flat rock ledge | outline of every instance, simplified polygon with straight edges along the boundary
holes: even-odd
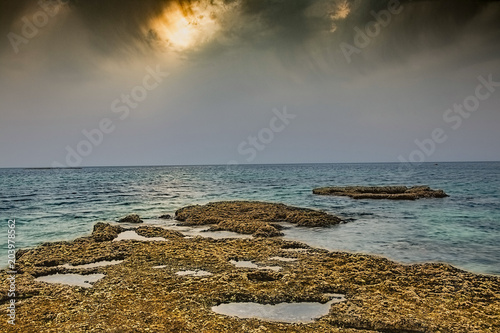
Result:
[[[427,186],[415,186],[411,187],[401,186],[381,186],[377,187],[359,186],[350,186],[346,187],[327,187],[317,188],[313,190],[313,194],[321,195],[342,196],[347,196],[356,199],[379,199],[402,200],[414,200],[424,198],[443,198],[448,196],[442,189],[434,190]]]
[[[376,256],[335,252],[312,248],[306,245],[277,238],[231,239],[216,240],[202,237],[188,238],[147,226],[141,227],[141,234],[167,237],[169,242],[110,241],[122,228],[99,222],[91,236],[70,241],[46,243],[35,248],[17,251],[16,300],[16,326],[11,325],[5,320],[0,321],[0,332],[255,332],[341,332],[364,333],[399,332],[450,332],[459,333],[500,331],[500,277],[472,274],[444,264],[426,264],[404,265]],[[344,302],[331,304],[328,314],[311,323],[291,324],[253,319],[242,319],[217,314],[210,309],[222,303],[239,302],[255,302],[263,304],[275,304],[285,302],[328,302],[331,293],[347,295]],[[88,274],[105,274],[103,278],[88,288],[40,282],[34,278],[57,273]],[[235,267],[230,260],[247,260],[269,266],[277,264],[269,259],[278,256],[294,256],[297,260],[293,262],[280,262],[282,269],[278,272]],[[59,265],[67,263],[75,265],[105,261],[124,260],[118,264],[103,267],[85,268],[68,268]],[[179,276],[176,272],[203,270],[213,274],[201,277]],[[9,300],[6,293],[0,293],[0,313],[8,313]],[[5,282],[11,274],[5,270],[0,270],[0,279]],[[289,249],[307,248],[308,252],[291,252]]]
[[[185,225],[211,225],[210,231],[231,231],[246,234],[251,234],[255,237],[270,237],[284,235],[279,231],[283,228],[277,223],[284,222],[296,224],[297,226],[312,227],[325,227],[341,223],[343,221],[338,217],[334,216],[327,213],[310,209],[293,207],[278,203],[255,202],[249,201],[223,201],[200,205],[189,206],[177,210],[175,214],[175,219]]]

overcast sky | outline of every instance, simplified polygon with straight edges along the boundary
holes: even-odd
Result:
[[[107,0],[2,1],[0,10],[0,167],[265,163],[443,161],[500,160],[500,1],[246,0]]]

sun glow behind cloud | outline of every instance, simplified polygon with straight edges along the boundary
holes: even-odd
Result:
[[[155,34],[160,42],[165,44],[170,49],[178,51],[182,51],[196,48],[214,39],[217,34],[221,29],[221,16],[227,12],[229,8],[220,1],[202,1],[188,5],[182,5],[178,3],[170,4],[159,17],[155,18],[152,23],[152,30]]]
[[[351,10],[350,6],[347,0],[338,3],[334,11],[330,13],[330,18],[333,20],[339,20],[344,19],[350,14]]]

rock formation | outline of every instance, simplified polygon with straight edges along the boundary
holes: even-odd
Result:
[[[143,223],[143,220],[140,219],[139,215],[135,214],[130,214],[123,218],[118,221],[118,222],[123,223]]]
[[[221,230],[232,231],[244,234],[252,234],[259,237],[269,237],[283,235],[280,231],[282,227],[277,222],[286,222],[295,224],[299,226],[312,227],[323,227],[337,224],[343,221],[340,218],[326,213],[310,209],[293,207],[282,204],[261,202],[241,201],[226,201],[211,203],[202,206],[198,205],[190,206],[180,209],[175,214],[175,219],[181,222],[185,225],[211,225],[211,230]]]
[[[401,186],[382,186],[378,187],[358,186],[350,186],[346,187],[327,187],[317,188],[313,190],[314,194],[322,195],[343,196],[347,196],[356,199],[380,199],[403,200],[414,200],[422,198],[443,198],[449,196],[442,190],[434,190],[427,186],[415,186],[411,187]]]

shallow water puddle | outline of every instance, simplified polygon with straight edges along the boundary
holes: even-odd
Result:
[[[193,271],[187,270],[185,271],[179,271],[175,273],[175,274],[179,276],[183,276],[200,277],[213,275],[210,272],[202,270],[197,270]]]
[[[72,274],[55,274],[53,275],[42,276],[35,279],[37,281],[49,283],[53,283],[62,284],[73,286],[78,286],[86,288],[92,287],[94,283],[105,277],[105,274],[92,274],[88,275]]]
[[[313,302],[291,303],[280,303],[275,305],[271,305],[255,303],[238,303],[222,304],[212,307],[212,311],[224,315],[247,319],[254,318],[269,321],[273,321],[291,323],[308,323],[328,314],[332,304],[345,301],[344,295],[335,295],[332,300],[324,304]]]
[[[235,232],[227,231],[200,231],[202,232],[197,232],[190,234],[193,236],[200,236],[205,238],[222,239],[252,239],[253,237],[252,235],[240,234],[239,234]]]
[[[299,260],[296,258],[289,258],[276,256],[274,257],[269,258],[269,260],[273,260],[285,262],[293,262]]]
[[[145,237],[138,234],[137,234],[135,230],[128,230],[118,234],[117,238],[113,239],[113,241],[131,240],[144,241],[168,241],[168,240],[162,237]]]
[[[114,265],[116,265],[121,263],[125,260],[113,260],[111,261],[103,261],[92,263],[80,265],[74,265],[68,264],[60,265],[59,267],[70,269],[84,269],[102,267]]]
[[[263,270],[269,269],[270,270],[278,271],[283,267],[277,266],[261,266],[257,265],[250,261],[242,261],[230,260],[230,263],[237,267],[242,268],[247,268]]]

